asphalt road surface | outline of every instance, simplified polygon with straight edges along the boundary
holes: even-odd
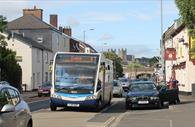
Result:
[[[183,103],[176,105],[170,105],[169,108],[159,109],[143,109],[125,110],[125,102],[124,98],[114,98],[112,101],[112,106],[106,107],[99,113],[91,112],[90,109],[83,109],[79,110],[75,109],[68,109],[59,108],[56,112],[51,112],[49,108],[43,106],[44,108],[40,110],[37,110],[32,113],[33,117],[34,127],[66,127],[64,126],[71,127],[195,127],[195,100],[182,99]],[[43,105],[47,103],[43,101],[40,105]]]

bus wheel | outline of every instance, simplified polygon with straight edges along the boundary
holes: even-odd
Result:
[[[101,98],[100,98],[97,103],[96,107],[94,109],[95,112],[99,112],[100,111],[102,106],[102,102]]]
[[[50,102],[50,107],[51,111],[56,111],[57,107],[55,106],[51,103]]]

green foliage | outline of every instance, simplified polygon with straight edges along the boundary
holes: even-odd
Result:
[[[122,61],[120,57],[118,57],[115,53],[109,52],[104,52],[105,57],[113,61],[114,73],[114,77],[115,79],[119,77],[123,77],[124,74],[123,73]]]
[[[6,18],[1,15],[0,16],[0,32],[3,33],[3,32],[6,28],[6,24],[7,24]],[[7,46],[7,42],[5,41],[5,37],[4,36],[0,34],[0,46],[2,47],[6,47]]]
[[[128,65],[128,69],[129,67],[130,69],[133,68],[143,68],[144,66],[138,63],[132,63]]]
[[[157,65],[155,64],[159,63],[159,59],[161,58],[157,57],[152,57],[149,61],[149,65],[152,66]]]
[[[191,36],[195,36],[195,0],[175,0],[175,2],[178,8],[184,24],[186,25],[189,31],[188,31]]]
[[[21,68],[17,62],[15,58],[16,57],[16,53],[11,50],[7,49],[6,50],[7,43],[4,36],[0,34],[0,81],[6,81],[8,82],[13,86],[21,90],[21,82],[22,72]],[[6,24],[7,24],[6,18],[0,15],[0,33],[3,33],[6,28]]]
[[[1,79],[0,80],[4,81],[8,81],[11,85],[19,89],[21,89],[21,82],[22,72],[21,68],[17,62],[15,58],[16,54],[16,53],[10,50],[5,48],[6,47],[0,47],[0,66],[1,70],[0,77]]]

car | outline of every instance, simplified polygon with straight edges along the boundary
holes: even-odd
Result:
[[[0,83],[0,127],[31,127],[33,126],[33,122],[31,113],[28,105],[22,98],[18,90],[7,83]]]
[[[155,83],[154,83],[151,81],[137,81],[139,82],[134,82],[130,87],[128,93],[126,97],[126,109],[130,109],[138,107],[156,107],[161,108],[163,103],[160,98],[160,93],[157,89]]]
[[[178,89],[172,88],[170,89],[168,85],[164,84],[166,85],[158,85],[157,88],[161,94],[160,93],[160,97],[162,101],[166,101],[170,103],[168,104],[176,104],[181,102],[177,100],[179,100],[178,97],[179,99],[178,94]]]
[[[116,96],[122,97],[123,93],[123,88],[122,87],[118,82],[118,80],[114,80],[113,83],[113,95],[118,95]]]
[[[49,82],[45,82],[45,84],[44,82],[42,86],[39,86],[38,92],[38,96],[41,97],[43,95],[49,96],[50,94],[50,90],[52,86],[53,85]]]
[[[130,84],[128,79],[123,77],[122,78],[118,78],[118,81],[119,83],[122,87],[125,92],[127,92],[129,88],[129,86]]]

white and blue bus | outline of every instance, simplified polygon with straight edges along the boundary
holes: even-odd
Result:
[[[51,111],[55,111],[59,107],[77,107],[75,108],[83,107],[90,108],[93,110],[99,111],[104,105],[111,103],[112,95],[113,68],[112,61],[105,58],[103,54],[99,53],[70,53],[58,52],[54,57],[53,65],[52,78],[52,84],[50,102],[50,107]]]

